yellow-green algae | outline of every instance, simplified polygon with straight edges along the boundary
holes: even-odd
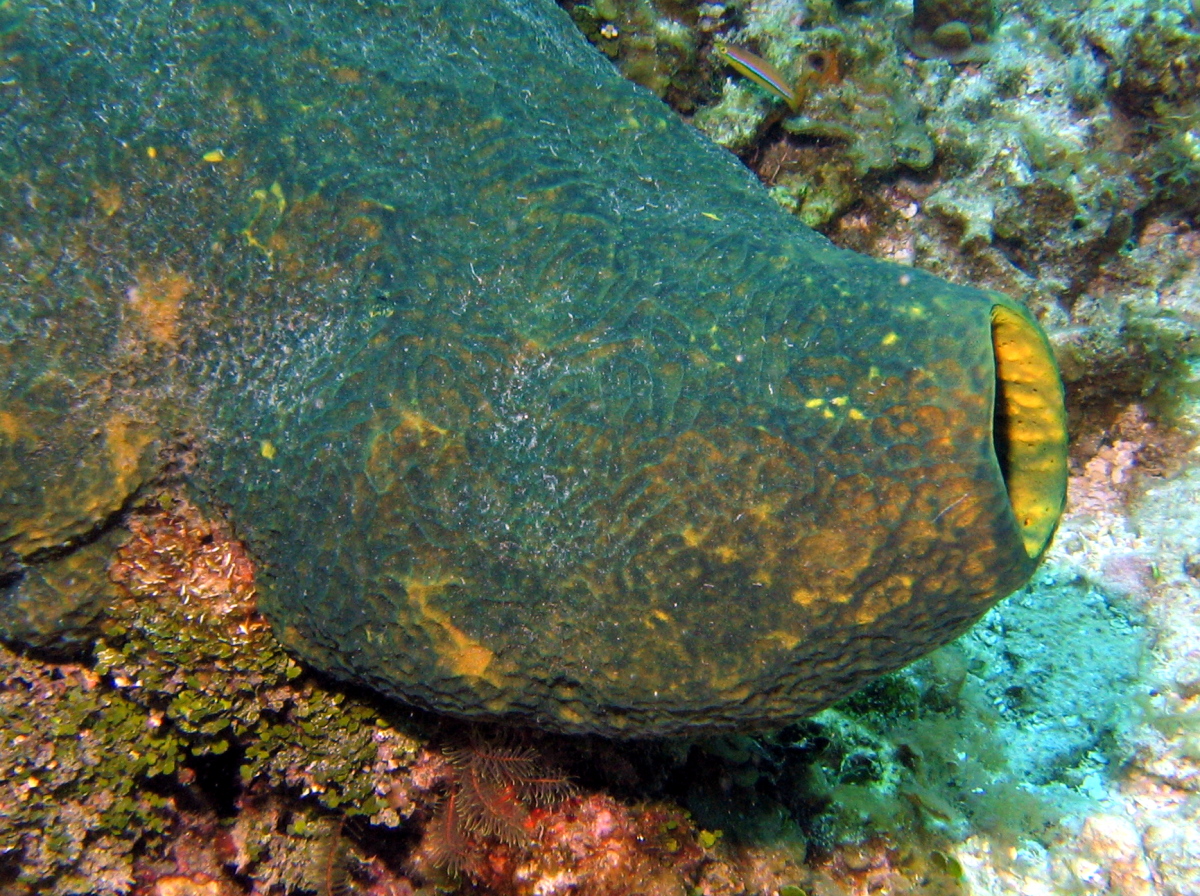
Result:
[[[225,538],[225,531],[167,492],[135,510],[113,569],[123,582],[121,599],[111,604],[91,653],[77,662],[45,663],[0,647],[0,787],[0,878],[16,892],[101,894],[130,892],[134,858],[166,853],[186,814],[195,812],[192,770],[217,757],[226,764],[203,786],[219,790],[233,788],[244,794],[240,824],[251,828],[269,818],[294,816],[299,836],[331,811],[395,826],[402,818],[386,801],[386,787],[403,772],[420,745],[401,718],[367,699],[330,689],[300,671],[253,612],[253,583],[232,581],[216,566],[203,564],[205,547]],[[318,846],[265,829],[246,843],[242,874],[254,878],[283,874],[310,861]],[[281,803],[277,813],[253,807],[263,798]],[[130,546],[143,538],[146,550],[131,556]]]
[[[773,726],[811,712],[957,635],[1033,571],[1061,509],[1064,473],[1061,389],[1038,325],[1013,301],[841,251],[782,214],[742,168],[612,71],[550,3],[165,5],[30,6],[4,38],[3,75],[14,99],[0,127],[4,225],[16,250],[3,286],[18,299],[5,310],[2,499],[23,511],[7,537],[3,630],[29,633],[27,585],[93,539],[148,481],[170,469],[229,513],[262,565],[263,607],[286,645],[320,668],[411,702],[462,716],[516,719],[562,730],[643,736],[717,727]],[[1036,360],[1008,375],[992,318],[999,308],[1013,321],[1020,350]],[[1049,462],[1032,493],[1009,493],[1029,457]],[[30,486],[41,477],[66,484],[54,494]]]

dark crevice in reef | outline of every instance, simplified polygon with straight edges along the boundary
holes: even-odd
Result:
[[[220,818],[233,818],[238,812],[238,801],[244,791],[239,772],[244,759],[244,749],[234,742],[225,752],[192,755],[184,765],[194,773],[193,788],[187,793],[201,797]]]

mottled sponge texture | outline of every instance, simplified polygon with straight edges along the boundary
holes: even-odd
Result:
[[[738,161],[707,142],[646,92],[621,80],[549,0],[184,5],[133,1],[29,7],[0,44],[0,67],[13,102],[0,123],[0,218],[17,252],[0,273],[8,303],[0,311],[0,506],[5,507],[0,629],[12,636],[47,629],[46,614],[77,612],[80,594],[42,586],[35,620],[28,589],[88,544],[145,484],[166,473],[188,477],[197,495],[226,510],[260,565],[261,605],[287,647],[332,674],[436,711],[625,737],[773,726],[808,714],[953,638],[1032,574],[1061,510],[1065,473],[1061,386],[1039,327],[1010,299],[839,250],[779,211]]]

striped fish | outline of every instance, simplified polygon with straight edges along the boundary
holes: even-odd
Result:
[[[801,97],[797,91],[773,65],[757,55],[742,47],[723,43],[715,46],[715,52],[719,58],[732,68],[786,102],[793,111],[797,111],[801,104]]]

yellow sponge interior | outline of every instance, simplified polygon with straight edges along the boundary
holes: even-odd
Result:
[[[1022,311],[1002,305],[995,305],[991,317],[996,377],[993,440],[1012,506],[1029,556],[1040,557],[1049,543],[1065,505],[1067,478],[1067,426],[1063,388],[1051,349],[1041,329]]]

